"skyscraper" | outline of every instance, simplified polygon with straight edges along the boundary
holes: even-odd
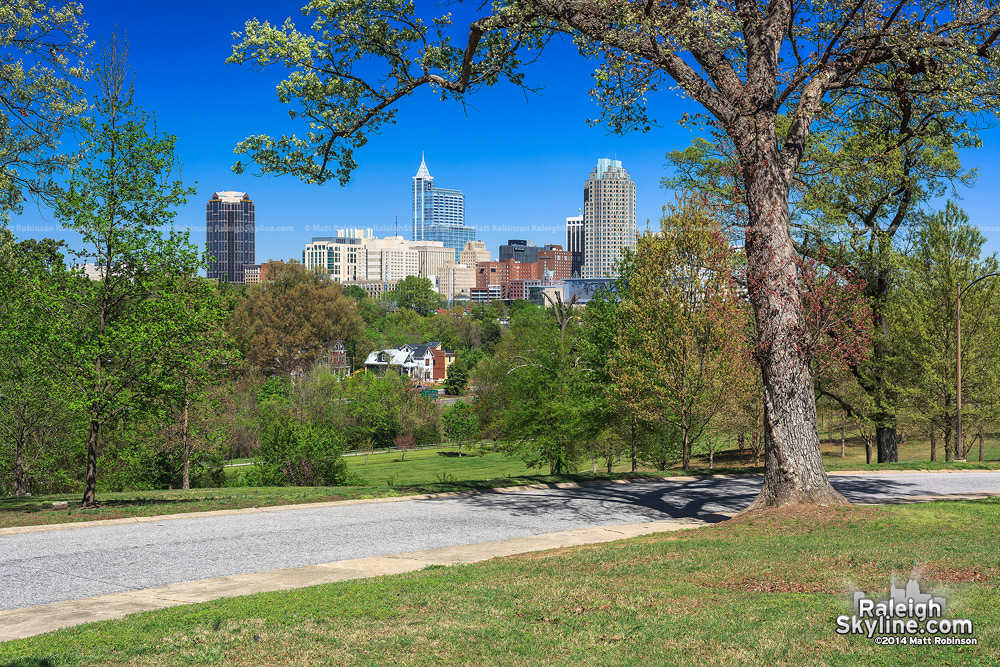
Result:
[[[572,254],[572,262],[571,275],[575,277],[582,277],[583,258],[584,246],[584,226],[583,221],[584,219],[583,214],[566,218],[567,239],[566,250]]]
[[[207,271],[208,278],[230,283],[244,283],[244,266],[255,264],[255,216],[254,203],[246,193],[230,191],[215,192],[207,204],[206,217],[207,250],[211,258]]]
[[[601,158],[585,184],[583,217],[584,237],[583,278],[618,277],[617,266],[621,258],[622,248],[636,248],[635,197],[635,185],[622,166],[621,161]]]
[[[436,187],[422,156],[422,161],[417,173],[413,178],[412,187],[413,241],[438,241],[455,251],[455,261],[457,261],[466,241],[475,240],[475,227],[465,226],[465,194],[458,190]]]

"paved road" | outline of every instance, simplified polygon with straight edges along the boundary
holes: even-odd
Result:
[[[0,611],[189,581],[447,546],[529,536],[590,526],[610,526],[692,516],[712,521],[747,507],[761,486],[759,477],[655,482],[524,491],[470,496],[315,508],[72,529],[0,537]],[[1000,492],[1000,473],[906,473],[831,477],[833,484],[853,502],[869,503],[913,495]]]

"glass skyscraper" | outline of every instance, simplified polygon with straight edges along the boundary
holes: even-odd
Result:
[[[417,173],[413,178],[412,187],[413,241],[438,241],[455,251],[455,261],[458,262],[460,252],[464,247],[465,242],[475,240],[475,227],[465,226],[465,194],[458,190],[436,187],[422,156],[422,161]]]
[[[255,216],[254,203],[246,193],[229,191],[215,192],[207,204],[206,217],[207,251],[211,258],[207,271],[207,278],[229,283],[244,283],[244,265],[255,265]]]

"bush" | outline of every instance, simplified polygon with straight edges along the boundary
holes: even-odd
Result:
[[[271,409],[261,415],[260,447],[252,470],[247,472],[246,479],[250,486],[276,486],[283,485],[306,486],[330,486],[347,483],[349,477],[347,467],[341,455],[346,448],[342,435],[327,424],[300,424],[288,413]]]

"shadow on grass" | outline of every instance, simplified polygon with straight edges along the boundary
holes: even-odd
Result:
[[[259,499],[250,497],[217,498],[209,497],[171,498],[149,498],[143,497],[124,499],[101,500],[98,493],[98,510],[116,509],[124,509],[158,505],[177,507],[187,507],[195,504],[217,502],[239,502],[245,500],[249,502],[259,502]],[[0,515],[7,514],[31,514],[46,511],[51,511],[51,501],[33,502],[26,499],[17,499],[17,503],[9,500],[0,500]],[[77,498],[68,500],[70,510],[80,510],[80,500]]]
[[[0,664],[0,667],[55,667],[56,663],[47,657],[40,657],[30,656],[16,659],[12,661]]]

